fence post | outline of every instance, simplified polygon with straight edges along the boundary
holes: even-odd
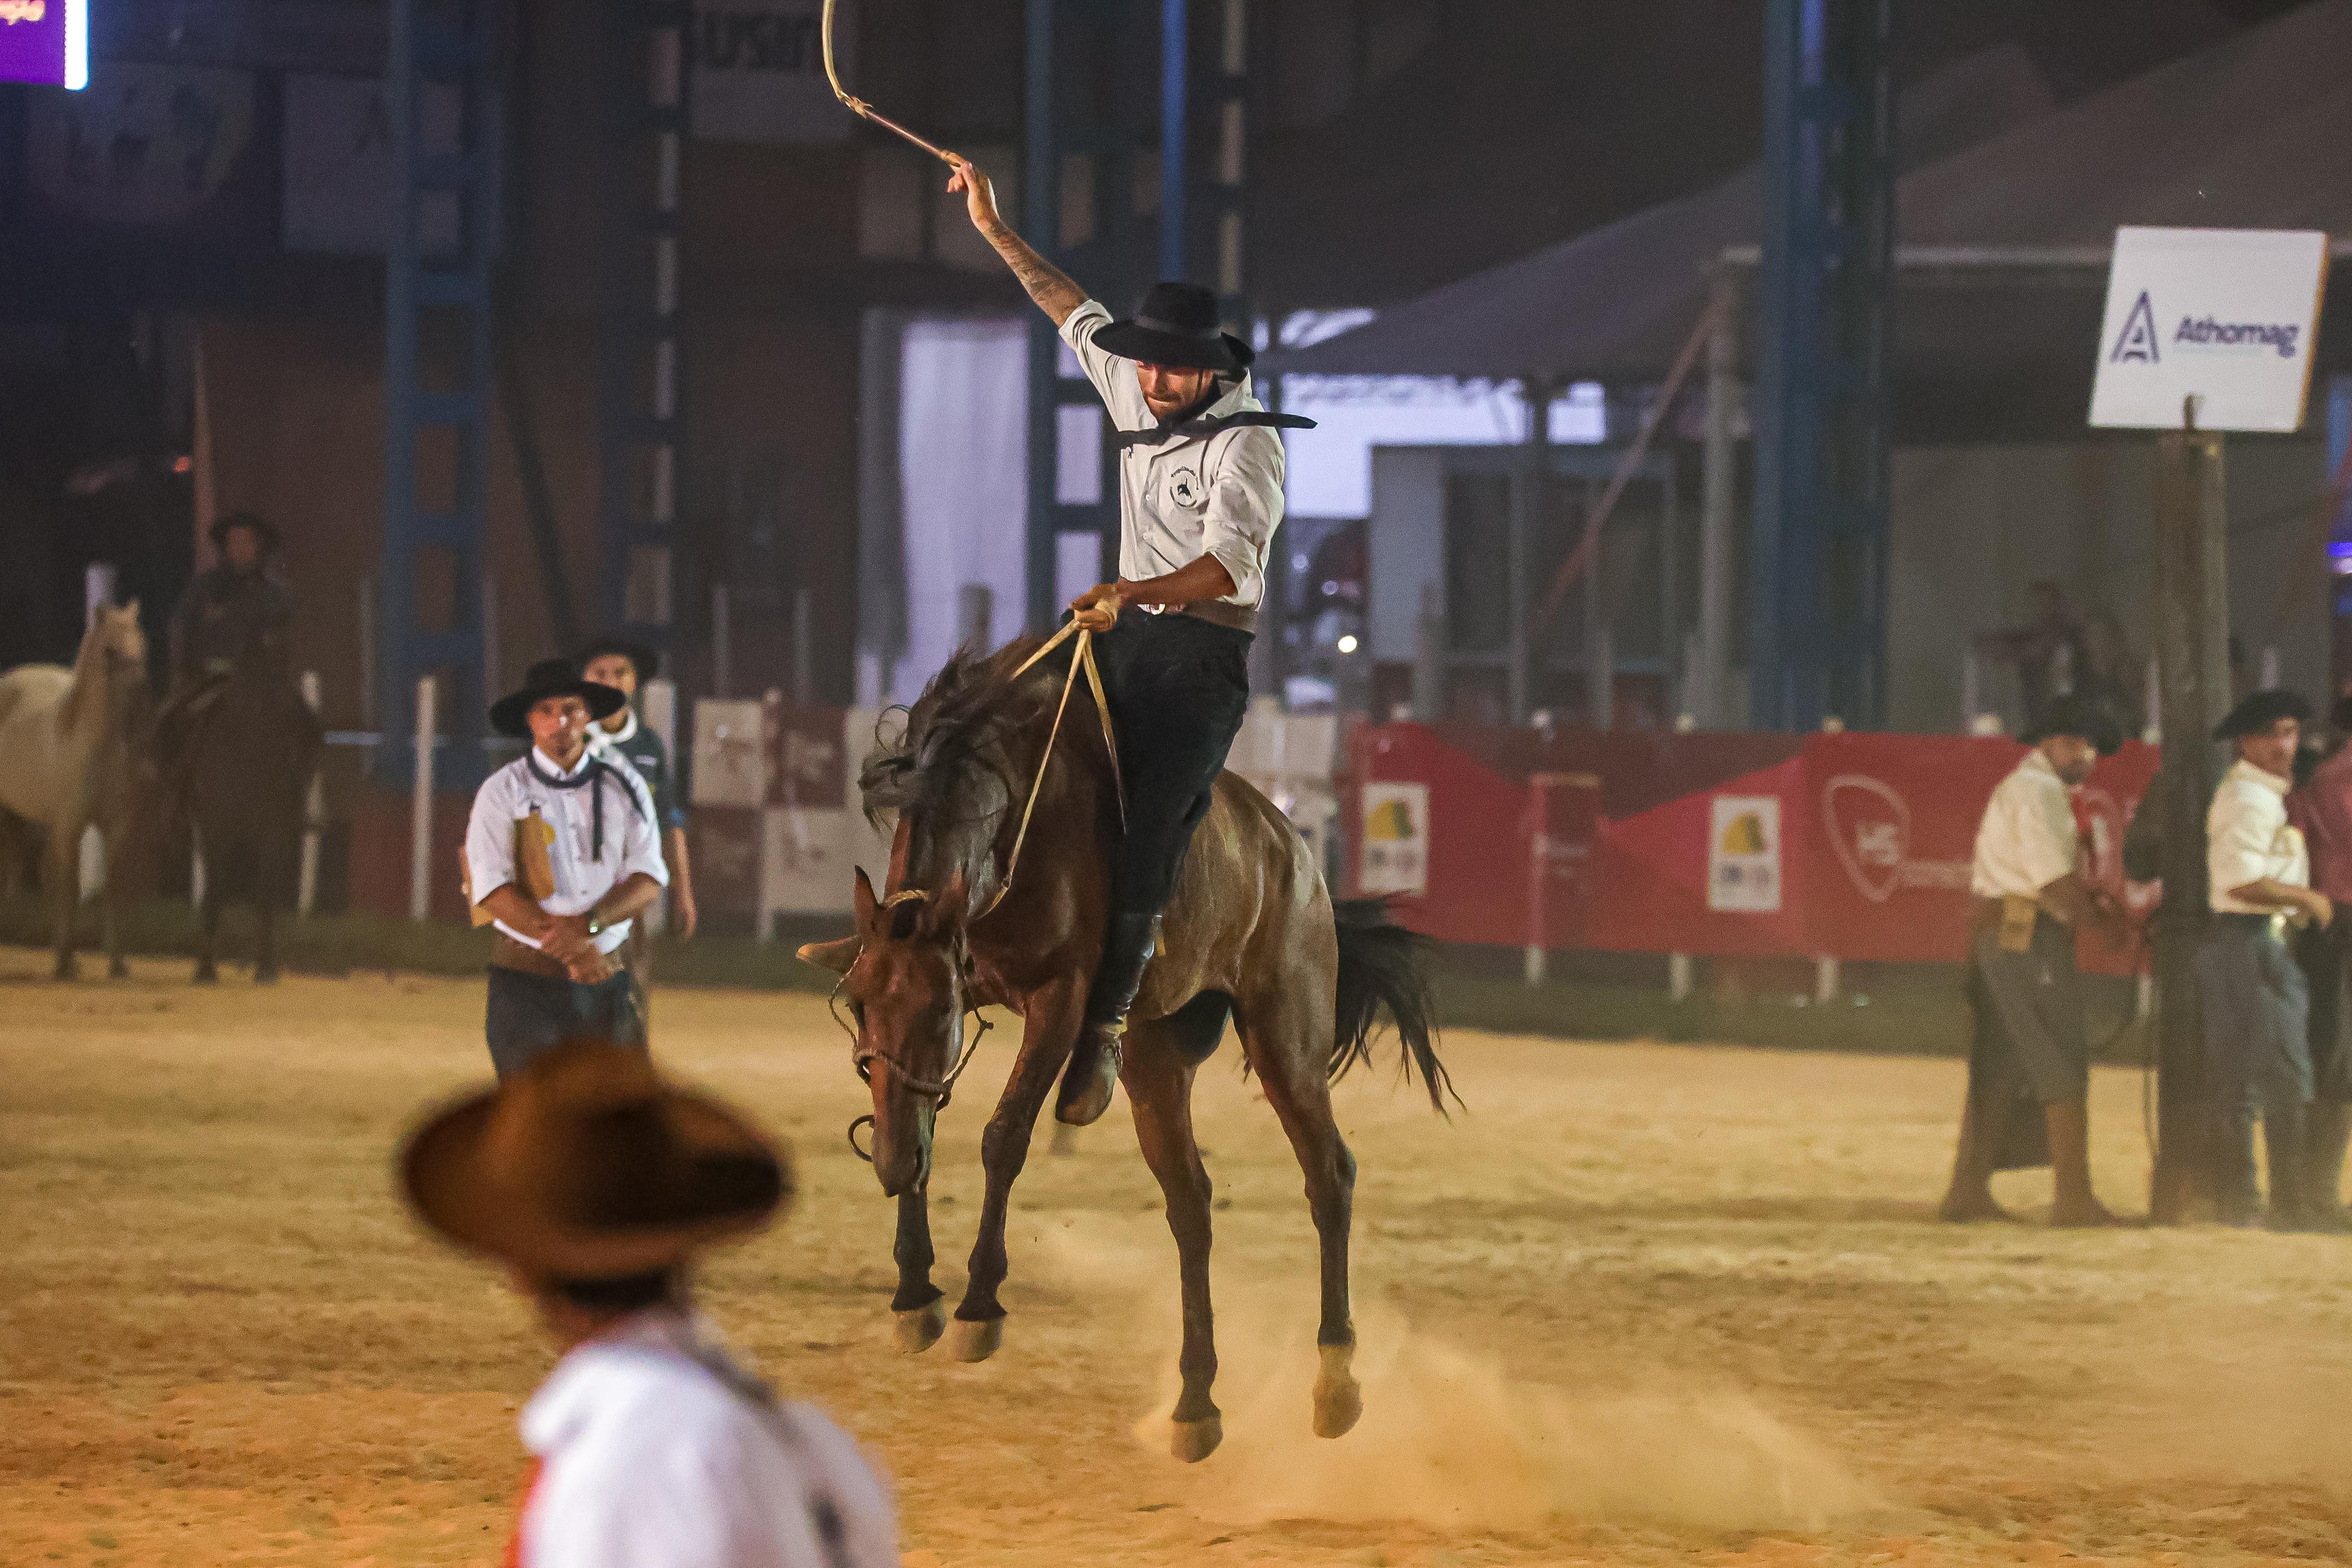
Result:
[[[711,591],[711,641],[713,665],[713,695],[720,700],[731,696],[731,609],[728,587],[724,582],[713,584]]]
[[[324,811],[323,777],[315,767],[307,788],[303,837],[301,842],[297,905],[298,917],[307,919],[312,915],[315,904]],[[302,699],[314,716],[319,715],[322,703],[320,677],[316,671],[304,671],[299,678]]]
[[[1814,999],[1817,1005],[1827,1005],[1835,1000],[1840,991],[1840,960],[1833,956],[1823,955],[1817,956]]]
[[[117,569],[113,564],[105,562],[91,562],[85,569],[85,628],[94,622],[98,609],[114,604],[117,581]]]
[[[1694,967],[1691,954],[1676,952],[1669,955],[1669,986],[1671,1001],[1678,1004],[1688,1001],[1694,990]]]
[[[437,729],[437,681],[430,674],[418,679],[411,831],[412,848],[410,916],[415,923],[428,920],[430,912],[434,753]]]

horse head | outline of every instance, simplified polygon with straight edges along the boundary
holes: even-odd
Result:
[[[969,886],[958,873],[937,894],[906,891],[880,899],[862,869],[856,874],[855,903],[859,948],[843,976],[840,990],[854,1021],[856,1067],[870,1086],[873,1103],[873,1163],[886,1197],[919,1188],[928,1178],[934,1118],[949,1097],[965,1053],[964,929]]]

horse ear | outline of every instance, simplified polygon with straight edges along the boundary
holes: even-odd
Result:
[[[141,600],[135,597],[121,607],[123,612],[135,620],[139,614],[141,606]]]
[[[856,925],[861,935],[872,932],[875,924],[878,901],[867,874],[862,866],[855,869],[854,909]]]

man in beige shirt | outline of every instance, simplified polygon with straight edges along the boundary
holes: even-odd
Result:
[[[2033,747],[1995,790],[1979,827],[1972,868],[1973,905],[1966,982],[1974,1019],[1968,1090],[1952,1179],[1939,1214],[1948,1221],[2014,1218],[1991,1197],[1990,1179],[1999,1170],[2050,1164],[2054,1177],[2053,1226],[2091,1227],[2116,1223],[2092,1190],[2087,1147],[2088,1050],[2075,952],[2076,933],[2086,924],[2121,925],[2120,910],[2079,874],[2079,835],[2070,796],[2120,739],[2116,722],[2102,710],[2068,695],[2055,700],[2028,738]]]
[[[2253,1124],[2261,1121],[2270,1176],[2269,1223],[2280,1229],[2329,1228],[2318,1207],[2305,1202],[2305,1144],[2314,1084],[2307,1036],[2309,989],[2286,940],[2291,927],[2333,923],[2333,903],[2312,887],[2304,835],[2290,823],[2286,802],[2302,727],[2312,716],[2305,700],[2290,691],[2252,693],[2217,728],[2216,738],[2231,742],[2238,757],[2215,792],[2207,821],[2210,920],[2196,957],[2216,1146],[2217,1204],[2223,1223],[2249,1227],[2264,1218],[2253,1156]]]

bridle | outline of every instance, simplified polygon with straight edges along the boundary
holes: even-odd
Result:
[[[1019,666],[1012,678],[1017,680],[1075,634],[1076,639],[1069,670],[998,888],[985,907],[971,918],[974,923],[996,912],[1011,891],[1071,693],[1083,673],[1096,704],[1104,736],[1123,829],[1125,822],[1124,790],[1108,696],[1092,649],[1093,633],[1075,619],[1066,623]],[[858,956],[838,978],[828,998],[828,1010],[852,1040],[852,1063],[861,1081],[870,1083],[872,1066],[877,1060],[891,1070],[896,1084],[932,1103],[935,1116],[950,1103],[954,1085],[970,1064],[982,1039],[992,1026],[975,1005],[961,1009],[973,1021],[961,1053],[943,1077],[934,1080],[913,1072],[886,1049],[865,1043],[861,1031],[841,1017],[837,999],[866,953],[862,945]],[[877,915],[905,904],[929,903],[933,895],[924,889],[902,888],[880,901]],[[872,1155],[857,1144],[856,1132],[861,1125],[872,1126],[875,1117],[865,1113],[851,1122],[847,1135],[852,1151],[869,1165]],[[970,976],[971,962],[968,949],[952,958],[961,979]]]

